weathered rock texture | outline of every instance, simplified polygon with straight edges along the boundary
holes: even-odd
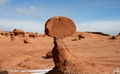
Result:
[[[71,35],[76,31],[76,27],[74,23],[71,19],[61,16],[56,16],[58,17],[53,17],[49,19],[48,20],[45,25],[45,33],[50,36],[58,38],[63,38]]]
[[[90,63],[85,61],[79,60],[78,59],[66,46],[62,40],[60,39],[55,38],[54,41],[54,48],[52,50],[53,59],[55,66],[52,70],[45,74],[113,74],[113,72],[112,68],[106,67],[107,66],[98,65],[94,63]]]
[[[52,58],[53,56],[52,55],[52,51],[48,51],[50,52],[46,53],[46,58]]]
[[[7,37],[10,36],[10,31],[2,31],[0,34]]]
[[[63,17],[59,16],[61,17],[54,17],[48,20],[45,25],[45,33],[48,35],[53,37],[54,39],[54,46],[52,50],[53,61],[54,61],[55,66],[52,70],[45,74],[113,74],[113,72],[112,68],[107,67],[102,65],[98,65],[94,63],[90,63],[85,61],[79,60],[78,59],[71,51],[67,48],[62,39],[65,37],[72,35],[76,30],[76,28],[73,22],[69,18]]]
[[[14,29],[13,32],[15,36],[17,36],[24,37],[25,33],[23,30],[18,29]]]
[[[11,42],[24,43],[31,43],[31,42],[28,37],[26,33],[22,30],[18,29],[14,29],[13,32],[12,34],[11,32]]]
[[[1,29],[0,32],[0,36],[2,32],[2,31]]]

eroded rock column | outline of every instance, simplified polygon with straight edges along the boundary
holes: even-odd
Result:
[[[113,69],[102,65],[98,65],[94,63],[90,63],[86,61],[80,60],[70,51],[72,50],[69,50],[63,41],[64,38],[70,36],[74,33],[76,32],[76,27],[74,23],[71,19],[65,17],[59,16],[55,17],[53,17],[49,19],[48,20],[45,25],[45,33],[50,36],[54,38],[54,46],[52,50],[53,61],[55,65],[53,69],[47,73],[45,74],[113,74]]]

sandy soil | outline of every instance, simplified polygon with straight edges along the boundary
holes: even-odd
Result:
[[[25,44],[17,42],[10,42],[11,38],[9,37],[1,36],[0,41],[0,71],[7,70],[13,70],[30,69],[40,69],[53,68],[54,66],[53,60],[51,59],[46,59],[45,57],[47,52],[51,50],[52,50],[53,46],[53,38],[45,36],[46,37],[42,37],[30,38],[31,42],[31,44]],[[120,67],[120,36],[119,36],[114,40],[108,40],[109,36],[104,36],[95,34],[85,33],[81,33],[85,38],[80,40],[74,41],[72,41],[72,39],[77,38],[76,35],[71,36],[73,37],[68,37],[64,39],[64,41],[68,48],[71,49],[80,60],[84,60],[95,63],[100,64],[101,64],[112,67]]]

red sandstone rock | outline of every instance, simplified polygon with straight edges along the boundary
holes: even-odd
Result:
[[[28,37],[27,37],[23,39],[24,41],[24,43],[31,43],[31,42]]]
[[[15,42],[20,43],[18,42],[23,43],[31,43],[31,41],[29,39],[27,34],[22,30],[18,29],[14,29],[13,32],[12,34],[11,32],[11,42]]]
[[[52,51],[49,51],[46,55],[47,58],[52,58]]]
[[[15,36],[19,36],[24,37],[25,33],[23,30],[18,29],[14,29],[13,32]]]
[[[14,36],[11,36],[11,42],[19,43],[23,43],[23,38],[16,36],[12,35]]]
[[[98,65],[94,63],[90,63],[85,61],[79,60],[78,59],[73,53],[69,50],[61,39],[54,39],[54,47],[52,51],[53,59],[55,66],[52,70],[45,74],[113,74],[113,69],[102,65]]]
[[[55,66],[52,70],[45,74],[113,74],[113,69],[105,66],[96,64],[94,63],[90,63],[85,61],[79,60],[78,59],[66,46],[62,40],[64,37],[71,36],[76,30],[76,28],[72,20],[68,18],[60,16],[56,17],[53,17],[48,20],[45,25],[45,33],[48,35],[53,37],[54,39],[54,46],[52,50],[53,61],[54,61]],[[81,39],[81,36],[80,37]]]
[[[56,16],[51,18],[46,22],[45,27],[45,33],[50,36],[58,38],[62,38],[67,37],[73,34],[74,32],[75,34],[76,28],[76,27],[73,21],[70,19],[66,17],[60,16]]]

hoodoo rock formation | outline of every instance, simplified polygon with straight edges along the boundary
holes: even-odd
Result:
[[[14,29],[13,32],[12,34],[11,32],[11,42],[15,42],[24,43],[31,43],[31,42],[26,34],[23,30],[18,29]]]
[[[74,33],[75,33],[76,29],[76,26],[75,26],[73,21],[70,19],[66,17],[58,16],[51,18],[46,22],[45,27],[45,33],[50,36],[58,38],[62,38],[70,36]],[[66,25],[66,23],[67,23],[67,24]]]
[[[71,36],[76,30],[76,29],[75,25],[71,19],[65,17],[59,16],[55,17],[53,17],[48,20],[45,25],[45,33],[50,36],[54,38],[54,46],[52,50],[52,54],[54,63],[55,64],[54,68],[50,71],[45,74],[113,74],[113,69],[105,66],[96,64],[94,63],[90,63],[86,61],[80,60],[71,52],[64,43],[63,40],[64,37]]]
[[[24,37],[25,33],[23,30],[18,29],[14,29],[13,32],[15,36],[17,36]]]

